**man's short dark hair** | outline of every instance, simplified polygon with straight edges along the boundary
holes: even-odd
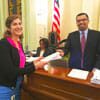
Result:
[[[89,21],[89,17],[87,13],[80,13],[76,15],[76,20],[78,16],[85,15]]]

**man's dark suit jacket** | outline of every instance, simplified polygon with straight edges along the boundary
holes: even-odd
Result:
[[[44,57],[45,57],[55,52],[55,50],[51,47],[47,47],[49,48],[46,48],[44,53],[43,56]],[[36,55],[33,55],[37,57],[40,56],[41,48],[39,47],[38,46]]]
[[[81,68],[81,58],[82,54],[81,49],[80,39],[80,35],[79,31],[77,31],[70,33],[66,41],[66,42],[65,46],[64,51],[66,55],[69,51],[70,55],[69,62],[69,67],[74,68],[76,68],[90,71],[95,67],[100,68],[100,32],[93,30],[88,30],[88,32],[86,44],[84,54],[84,59],[83,66],[85,67]]]

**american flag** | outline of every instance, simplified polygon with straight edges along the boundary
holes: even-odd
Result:
[[[60,11],[59,6],[59,0],[54,0],[54,6],[53,10],[54,8],[53,12],[53,16],[52,27],[52,31],[56,31],[57,33],[57,40],[60,41],[60,13],[59,9]]]

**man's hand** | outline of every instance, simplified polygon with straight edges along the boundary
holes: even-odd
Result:
[[[64,51],[60,49],[58,49],[55,51],[60,53],[60,56],[64,56]]]

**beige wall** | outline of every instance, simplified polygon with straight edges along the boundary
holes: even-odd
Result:
[[[75,18],[77,14],[77,13],[81,12],[81,8],[82,10],[81,6],[82,0],[75,0],[78,2],[76,2],[72,0],[63,0],[63,12],[61,18],[62,16],[61,27],[61,37],[62,39],[68,36],[68,33],[76,29],[76,25]]]
[[[8,14],[8,10],[7,6],[8,8],[8,4],[7,0],[0,0],[0,38],[2,38],[5,28],[5,20]]]
[[[37,38],[38,39],[36,31],[36,24],[35,9],[35,0],[22,0],[22,18],[24,29],[23,35],[24,34],[23,43],[24,49],[25,49],[27,45],[29,50],[33,49],[37,47],[37,40],[38,42]]]
[[[90,18],[90,25],[89,23],[90,28],[97,29],[95,30],[100,30],[99,23],[100,25],[100,0],[94,0],[96,1],[92,0],[83,0],[83,6],[82,10],[88,13],[88,14]]]

